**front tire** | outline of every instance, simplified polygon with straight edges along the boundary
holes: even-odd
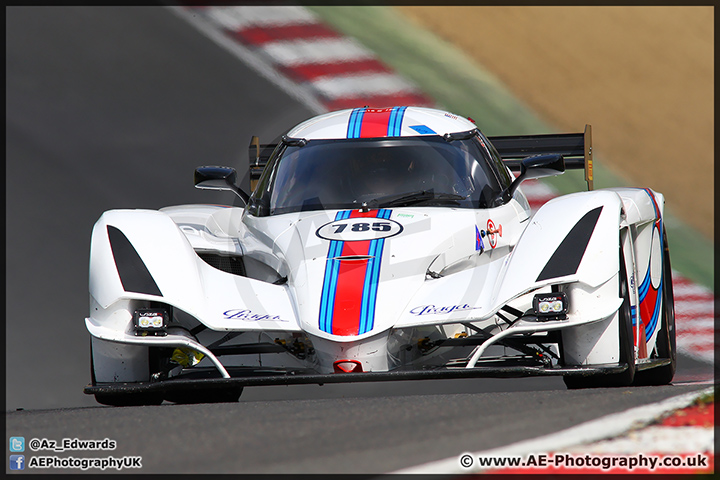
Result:
[[[95,394],[95,400],[101,404],[111,406],[133,406],[160,405],[163,401],[163,397],[162,393],[146,392],[144,393],[110,394]],[[90,361],[91,385],[96,386],[97,384],[95,372],[94,358],[91,338],[90,347]]]
[[[233,388],[205,390],[196,390],[172,392],[166,392],[164,396],[164,400],[179,404],[219,403],[237,403],[243,390],[242,386]]]
[[[133,393],[129,394],[95,394],[95,398],[97,402],[104,405],[121,407],[132,406],[137,406],[160,405],[163,401],[163,395],[156,393]]]

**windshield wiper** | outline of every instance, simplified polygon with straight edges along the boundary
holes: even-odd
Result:
[[[454,194],[442,193],[435,193],[432,189],[389,195],[370,200],[367,205],[382,207],[388,207],[407,206],[433,200],[447,201],[457,204],[459,200],[467,199],[467,197]]]

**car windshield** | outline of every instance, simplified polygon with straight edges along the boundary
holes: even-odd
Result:
[[[330,140],[311,140],[302,146],[286,146],[269,164],[251,198],[251,213],[261,216],[311,210],[360,208],[364,203],[373,208],[414,205],[471,208],[491,207],[510,180],[498,156],[488,150],[488,143],[479,133],[465,139],[448,141],[439,136],[431,136]]]

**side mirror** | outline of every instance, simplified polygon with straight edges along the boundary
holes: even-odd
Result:
[[[230,167],[216,166],[201,166],[196,168],[194,175],[194,184],[196,188],[214,190],[228,190],[232,191],[237,195],[247,204],[249,199],[248,194],[241,190],[236,184],[237,175],[236,170]]]
[[[533,179],[558,175],[564,173],[565,169],[565,164],[563,156],[559,154],[549,154],[547,155],[538,155],[524,158],[520,163],[521,170],[520,174],[512,183],[509,188],[509,196],[511,197],[521,182],[527,179]]]

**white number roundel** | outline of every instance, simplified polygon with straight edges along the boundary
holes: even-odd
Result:
[[[390,237],[397,235],[402,232],[403,228],[401,224],[393,220],[378,218],[348,218],[350,219],[338,220],[325,224],[316,231],[316,235],[321,238],[328,240],[349,241],[357,241],[372,240]]]

